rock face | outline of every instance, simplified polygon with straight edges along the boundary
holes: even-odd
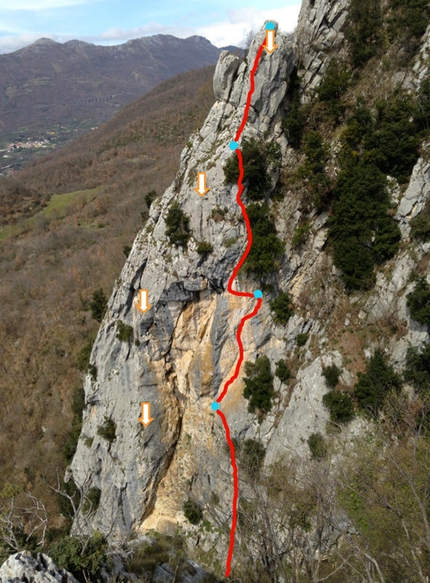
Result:
[[[409,221],[421,212],[430,196],[430,163],[420,158],[413,170],[409,185],[398,207],[397,217],[403,238],[409,237],[410,232]]]
[[[87,376],[85,389],[87,405],[81,439],[71,468],[75,482],[85,489],[96,488],[102,491],[98,510],[90,516],[80,513],[74,528],[96,528],[103,532],[124,533],[142,524],[153,525],[154,517],[169,520],[181,508],[186,481],[197,474],[222,493],[227,503],[230,481],[219,476],[219,465],[228,462],[222,447],[222,433],[214,428],[215,420],[209,406],[236,360],[234,331],[241,316],[250,309],[251,302],[235,299],[224,291],[227,280],[246,244],[245,227],[235,200],[235,188],[224,185],[223,165],[231,152],[228,146],[241,122],[249,88],[250,67],[266,34],[261,30],[250,49],[247,60],[239,64],[239,59],[223,52],[217,67],[214,84],[218,99],[199,133],[191,137],[191,144],[182,153],[180,170],[175,182],[151,208],[149,223],[136,238],[130,255],[109,303],[109,310],[97,335],[90,362],[97,367],[97,381]],[[292,46],[287,37],[277,34],[278,48],[273,55],[264,54],[255,78],[255,88],[245,136],[261,136],[269,129],[276,135],[289,75],[294,65]],[[189,219],[193,237],[186,249],[172,247],[166,235],[166,215],[172,201],[178,201]],[[247,357],[253,358],[261,345],[270,340],[270,313],[267,306],[244,336]],[[232,389],[225,409],[238,412],[231,420],[236,431],[246,431],[252,423],[242,396],[242,383],[238,382]],[[194,191],[198,171],[206,171],[210,191],[202,198]],[[143,315],[135,306],[139,289],[148,289],[151,309]],[[154,421],[145,429],[138,421],[142,402],[150,402]],[[134,341],[122,341],[117,338],[118,320],[133,328]],[[115,438],[110,441],[98,434],[107,418],[116,423]],[[211,241],[215,251],[204,258],[196,252],[198,241]],[[222,209],[224,220],[218,220],[218,209]],[[157,510],[153,512],[157,495]]]
[[[81,509],[73,525],[76,532],[98,530],[112,538],[152,528],[173,535],[178,525],[191,532],[196,552],[225,551],[228,536],[224,529],[194,532],[184,518],[183,503],[190,497],[204,507],[217,499],[214,522],[223,526],[230,521],[232,491],[231,468],[222,428],[210,405],[235,367],[238,354],[235,336],[239,320],[254,307],[254,300],[232,297],[227,291],[227,282],[247,243],[246,230],[235,198],[237,186],[225,185],[223,167],[232,154],[229,145],[242,121],[255,55],[265,36],[263,28],[257,35],[245,60],[223,51],[215,71],[214,87],[217,100],[200,131],[193,135],[181,156],[181,166],[173,184],[151,207],[148,223],[138,235],[111,298],[91,354],[92,373],[85,381],[86,406],[82,433],[70,470],[77,485],[85,491],[100,490],[100,504],[86,515]],[[241,376],[232,384],[222,406],[234,439],[259,439],[266,449],[265,465],[276,464],[295,453],[305,460],[310,457],[307,441],[311,433],[324,432],[329,416],[321,401],[327,389],[321,370],[332,363],[342,367],[344,354],[330,342],[335,338],[354,355],[354,363],[343,371],[343,383],[352,383],[357,371],[364,369],[364,347],[352,327],[362,321],[384,325],[389,318],[398,320],[405,332],[391,340],[390,349],[397,367],[403,362],[408,344],[420,345],[427,333],[410,320],[405,297],[410,288],[410,275],[417,261],[405,250],[393,261],[392,268],[379,273],[374,291],[347,297],[325,247],[328,233],[327,214],[308,213],[309,227],[306,242],[298,247],[291,242],[296,229],[302,225],[303,205],[297,192],[288,191],[283,199],[273,204],[277,234],[285,245],[285,255],[257,316],[245,325],[242,337],[246,361],[253,361],[262,354],[269,355],[273,373],[279,360],[285,358],[295,362],[294,380],[289,386],[274,378],[274,406],[261,423],[248,410]],[[264,53],[257,71],[250,112],[243,136],[278,142],[283,156],[283,167],[294,173],[299,163],[282,133],[280,121],[285,108],[289,77],[297,61],[289,39],[277,31],[277,50],[271,55]],[[307,92],[318,84],[331,55],[344,49],[342,31],[347,13],[347,0],[335,0],[327,6],[322,0],[304,0],[298,31],[296,48]],[[405,196],[397,195],[397,216],[405,239],[409,234],[409,220],[423,207],[429,195],[429,163],[419,159]],[[166,234],[166,217],[173,201],[187,214],[192,235],[186,247],[172,247]],[[274,323],[269,302],[282,291],[287,291],[298,308],[285,327]],[[153,421],[146,428],[138,421],[142,402],[150,402]],[[196,192],[197,172],[206,172],[209,192],[201,198]],[[148,290],[150,309],[143,314],[136,307],[140,289]],[[254,291],[258,284],[240,274],[234,285],[236,289]],[[356,419],[343,434],[347,440],[362,430],[366,421]],[[214,251],[203,256],[197,252],[198,242],[210,242]],[[298,335],[307,335],[304,346],[297,350]]]
[[[187,566],[179,576],[178,583],[204,583],[209,580],[214,580],[208,578],[209,576],[208,572],[203,569],[196,563],[188,559]],[[152,578],[152,583],[171,583],[178,576],[172,568],[168,564],[163,564],[157,568]]]
[[[422,40],[421,48],[417,59],[411,71],[412,83],[413,86],[418,87],[423,79],[427,73],[429,69],[430,45],[430,25],[429,25],[424,36]]]
[[[36,558],[32,557],[29,551],[17,553],[9,557],[0,568],[0,583],[79,583],[71,574],[63,569],[59,569],[52,560],[46,554],[38,553]]]
[[[343,30],[348,13],[349,0],[340,0],[329,2],[325,0],[303,0],[296,35],[296,45],[295,49],[298,65],[304,73],[302,77],[302,87],[305,94],[317,87],[332,57],[340,58],[344,49],[344,37]]]

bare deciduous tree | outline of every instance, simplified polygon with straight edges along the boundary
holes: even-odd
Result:
[[[21,551],[29,541],[35,541],[36,546],[41,547],[45,544],[45,537],[48,524],[48,517],[45,505],[30,492],[20,493],[19,489],[6,485],[0,494],[0,542],[8,549],[15,552]]]

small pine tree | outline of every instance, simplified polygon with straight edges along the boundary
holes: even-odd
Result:
[[[189,227],[189,219],[182,210],[178,202],[174,201],[170,206],[166,219],[166,225],[167,227],[165,233],[172,245],[179,246],[186,246],[191,235]]]
[[[111,443],[116,439],[116,430],[117,426],[113,419],[109,417],[105,417],[102,425],[97,428],[97,434],[99,435]]]
[[[92,349],[93,341],[92,339],[88,339],[85,345],[83,346],[78,354],[76,365],[78,369],[82,372],[86,372],[89,367],[89,363]]]
[[[430,390],[430,343],[426,343],[419,349],[412,346],[408,348],[406,358],[406,364],[404,374],[404,380],[412,384],[418,393]]]
[[[350,4],[349,15],[349,22],[345,32],[345,36],[349,42],[351,61],[355,67],[361,67],[371,58],[376,55],[382,42],[382,22],[381,4],[380,0],[352,0]]]
[[[102,288],[100,288],[93,292],[91,303],[89,304],[93,318],[98,322],[101,322],[106,312],[107,308],[107,299]]]
[[[286,382],[290,379],[291,375],[291,373],[285,360],[281,359],[276,363],[276,367],[275,374],[281,381],[282,382]]]
[[[244,176],[243,180],[247,187],[247,195],[250,201],[262,200],[271,188],[271,181],[267,171],[271,165],[279,166],[281,159],[281,152],[278,144],[274,143],[267,144],[254,138],[247,139],[245,138],[242,143],[241,148],[243,158]],[[226,184],[233,184],[237,183],[239,176],[239,170],[236,152],[227,161],[224,167],[225,181]]]
[[[377,349],[373,355],[367,362],[365,373],[358,373],[358,381],[354,388],[354,394],[360,408],[369,415],[376,417],[382,407],[385,399],[391,392],[399,392],[401,387],[401,380],[399,376],[390,365],[386,356],[381,349]]]
[[[184,503],[183,508],[184,514],[187,519],[191,524],[196,525],[200,523],[203,517],[203,512],[200,506],[194,501],[189,499]]]
[[[128,342],[129,344],[131,343],[133,339],[134,333],[133,327],[130,325],[125,324],[123,321],[119,320],[117,322],[117,333],[116,338],[123,342]]]
[[[259,415],[271,410],[272,405],[271,400],[274,392],[273,385],[273,376],[271,372],[270,361],[266,355],[257,358],[255,363],[245,362],[245,371],[247,376],[244,380],[245,386],[243,394],[246,399],[249,399],[248,411],[253,412],[258,411]]]
[[[274,323],[285,326],[290,318],[293,314],[293,308],[291,300],[288,294],[289,293],[281,292],[277,297],[270,301],[270,307],[274,314]]]
[[[144,199],[148,209],[150,208],[152,203],[157,197],[157,193],[155,190],[151,190],[145,195]]]
[[[287,115],[282,121],[282,127],[285,131],[289,144],[295,149],[299,149],[306,124],[306,120],[300,100],[300,80],[297,73],[297,68],[295,67],[290,76],[287,94],[291,102]]]
[[[324,438],[321,433],[314,433],[309,436],[307,442],[312,455],[312,459],[321,460],[327,457],[327,446]]]
[[[331,421],[335,423],[348,423],[354,416],[354,406],[351,397],[347,394],[336,390],[332,390],[323,396],[323,403],[329,411]]]
[[[334,364],[327,367],[323,367],[322,373],[325,379],[326,384],[329,388],[333,389],[338,385],[341,370]]]
[[[253,237],[253,244],[244,265],[244,269],[247,274],[253,275],[261,281],[275,271],[277,267],[277,258],[280,257],[284,250],[284,246],[282,242],[276,235],[276,229],[269,213],[269,208],[267,204],[250,203],[246,208],[252,229]]]
[[[207,242],[203,241],[199,243],[197,247],[197,253],[201,255],[206,255],[212,252],[213,250],[213,245]]]
[[[301,333],[297,335],[296,340],[297,345],[300,347],[304,346],[307,342],[309,337],[309,335],[304,333]]]
[[[409,308],[412,319],[421,324],[430,325],[430,287],[425,278],[422,277],[418,279],[413,291],[407,295],[407,307]]]

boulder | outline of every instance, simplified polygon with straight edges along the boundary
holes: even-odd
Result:
[[[79,583],[75,577],[65,570],[57,567],[50,557],[42,553],[38,553],[35,559],[29,551],[23,551],[10,556],[3,564],[0,568],[0,579],[1,583]]]

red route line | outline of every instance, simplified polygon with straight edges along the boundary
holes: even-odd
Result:
[[[240,292],[233,289],[232,285],[239,271],[246,259],[252,247],[252,230],[246,208],[241,199],[241,196],[244,188],[243,184],[244,172],[242,151],[237,148],[236,150],[238,159],[239,170],[238,189],[236,200],[240,207],[246,224],[248,239],[246,248],[229,279],[227,288],[229,293],[236,296],[242,297],[255,298],[254,294],[249,292]],[[230,451],[232,469],[233,471],[233,482],[232,521],[230,532],[230,541],[228,555],[226,562],[226,568],[225,575],[227,578],[230,574],[235,541],[235,533],[237,521],[237,508],[239,487],[238,484],[238,470],[236,462],[234,445],[232,440],[228,423],[224,413],[218,409],[217,412],[222,421]],[[258,298],[255,306],[253,310],[242,318],[239,324],[236,334],[236,338],[239,350],[239,357],[237,361],[234,373],[226,382],[221,393],[216,400],[217,403],[221,403],[227,393],[230,386],[238,377],[244,356],[244,351],[241,336],[244,325],[246,321],[254,317],[258,312],[262,304],[262,299]],[[236,143],[239,139],[247,122],[252,97],[255,87],[254,77],[265,46],[265,42],[263,42],[257,52],[253,67],[250,76],[250,87],[247,98],[243,119],[235,137]]]
[[[226,382],[224,386],[223,390],[221,394],[216,400],[216,402],[220,403],[226,395],[229,387],[237,378],[243,361],[244,354],[243,343],[242,345],[241,335],[245,322],[255,316],[258,312],[262,304],[262,300],[263,299],[259,298],[253,311],[243,317],[240,322],[236,333],[236,337],[239,349],[239,357],[233,374]]]
[[[262,55],[263,51],[265,47],[265,40],[259,48],[256,56],[253,68],[251,72],[250,79],[250,89],[248,94],[245,108],[244,115],[242,122],[237,132],[235,137],[235,141],[238,141],[246,123],[250,108],[251,98],[255,88],[255,84],[254,77],[258,67],[259,61]]]
[[[230,449],[231,461],[233,472],[234,492],[232,506],[232,522],[230,532],[230,542],[227,560],[226,563],[226,570],[225,575],[227,578],[230,574],[232,557],[233,555],[235,539],[235,532],[237,520],[238,483],[238,470],[235,457],[235,451],[233,442],[231,438],[229,426],[225,416],[220,410],[215,411],[221,418],[225,431],[227,441]]]
[[[232,284],[250,251],[252,246],[252,231],[248,215],[247,216],[246,208],[241,199],[241,197],[244,187],[242,182],[244,177],[243,158],[241,150],[237,149],[236,152],[237,152],[239,169],[238,190],[236,198],[236,201],[241,208],[246,225],[248,239],[246,249],[235,268],[228,282],[227,288],[229,293],[236,296],[253,298],[255,294],[247,292],[240,292],[232,289]],[[224,390],[221,398],[221,400],[224,396]]]

